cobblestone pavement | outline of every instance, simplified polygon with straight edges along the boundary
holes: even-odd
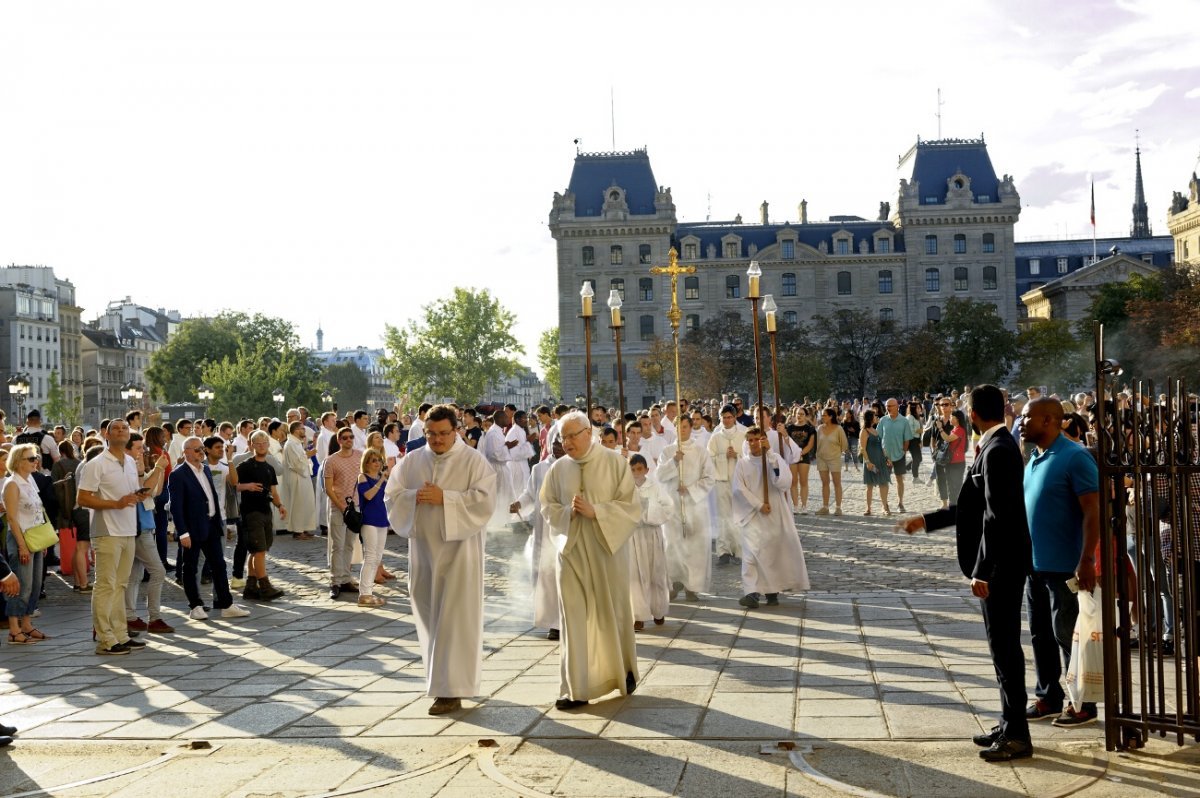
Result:
[[[188,622],[181,589],[172,584],[164,596],[176,635],[151,638],[147,650],[106,660],[92,655],[88,603],[54,575],[39,625],[52,639],[34,646],[0,649],[0,719],[22,729],[17,744],[0,752],[0,796],[101,778],[51,794],[142,796],[163,790],[186,796],[308,796],[362,788],[370,795],[744,796],[827,795],[1011,796],[1033,794],[1139,795],[1200,794],[1197,751],[1162,743],[1132,754],[1105,754],[1100,726],[1067,731],[1039,725],[1034,730],[1039,755],[1014,767],[984,765],[967,738],[994,724],[999,700],[977,607],[957,575],[951,533],[906,537],[892,531],[893,518],[862,517],[862,484],[848,485],[844,516],[798,516],[813,591],[753,612],[740,608],[737,567],[714,568],[714,589],[695,603],[675,603],[666,625],[638,634],[641,681],[634,696],[597,702],[569,714],[553,709],[558,682],[558,647],[531,626],[523,531],[489,535],[483,694],[455,716],[430,718],[414,629],[401,581],[380,591],[389,604],[374,612],[325,596],[324,543],[280,537],[271,557],[272,576],[289,594],[271,605],[252,604],[253,616],[235,621]],[[910,511],[937,506],[931,487],[916,485],[905,499]],[[393,536],[385,564],[403,576],[406,564],[404,542]]]

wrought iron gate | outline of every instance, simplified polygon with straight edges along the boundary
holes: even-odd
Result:
[[[1189,736],[1200,741],[1200,638],[1197,627],[1198,594],[1200,578],[1200,459],[1196,397],[1189,394],[1185,380],[1168,378],[1157,389],[1153,380],[1122,380],[1127,388],[1119,390],[1120,365],[1105,357],[1102,326],[1095,325],[1096,380],[1096,441],[1101,481],[1101,551],[1112,553],[1103,558],[1102,594],[1119,600],[1103,602],[1106,748],[1141,747],[1151,734],[1174,735],[1181,746]],[[1169,632],[1173,646],[1161,642]],[[1135,611],[1140,616],[1135,626],[1131,620]]]

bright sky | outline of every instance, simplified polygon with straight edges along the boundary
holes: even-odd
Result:
[[[615,94],[616,148],[648,147],[658,183],[671,186],[680,220],[753,218],[765,198],[776,220],[797,218],[797,202],[807,198],[813,220],[843,213],[875,218],[880,200],[895,201],[898,159],[919,137],[936,138],[939,87],[944,137],[986,137],[996,172],[1013,174],[1024,205],[1017,238],[1089,236],[1087,174],[1095,174],[1099,234],[1127,234],[1133,193],[1135,129],[1140,129],[1145,183],[1154,231],[1163,235],[1170,192],[1184,189],[1200,153],[1200,47],[1200,3],[1195,0],[998,0],[994,2],[852,3],[606,2],[325,3],[260,1],[193,4],[150,2],[6,3],[0,15],[0,263],[49,265],[75,283],[88,320],[116,297],[196,315],[232,308],[289,318],[310,346],[319,320],[328,346],[379,345],[384,323],[403,324],[456,284],[488,288],[518,317],[517,332],[532,365],[539,333],[555,324],[555,254],[546,223],[553,193],[567,186],[578,136],[585,151],[611,149],[610,90]]]

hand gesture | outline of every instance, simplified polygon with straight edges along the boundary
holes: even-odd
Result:
[[[673,458],[676,463],[680,463],[684,458],[684,454],[682,451],[682,449],[677,447],[677,450]]]
[[[735,450],[731,445],[727,449],[726,454],[727,458],[733,459],[737,459],[737,454]]]
[[[155,465],[161,470],[165,470],[170,463],[170,460],[168,455],[164,453],[159,456],[155,462]]]
[[[763,515],[769,515],[771,512],[771,507],[769,503],[766,503],[761,506],[760,511]]]
[[[923,517],[919,515],[914,515],[907,518],[903,518],[897,521],[893,531],[902,531],[910,535],[918,531],[925,529],[925,523]]]
[[[514,502],[509,505],[509,513],[518,513],[521,506],[520,502]]]
[[[987,599],[989,594],[988,582],[973,578],[971,581],[971,588],[973,595],[981,599]]]
[[[281,505],[278,509],[281,519],[286,520],[287,516],[287,508]]]
[[[187,549],[191,549],[191,540],[190,536],[186,536],[179,539],[179,543],[183,548]]]
[[[444,501],[443,492],[441,488],[429,482],[425,482],[423,487],[417,490],[416,500],[417,504],[443,505]]]
[[[1089,555],[1080,560],[1076,570],[1076,576],[1081,591],[1091,592],[1096,585],[1096,574],[1094,561]]]
[[[596,514],[594,506],[581,495],[576,494],[572,501],[572,511],[577,514],[587,518],[596,519]]]

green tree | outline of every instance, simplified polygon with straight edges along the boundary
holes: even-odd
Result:
[[[468,403],[476,403],[490,386],[519,372],[521,367],[514,357],[525,352],[511,332],[516,318],[484,289],[478,291],[457,287],[448,301],[431,303],[423,308],[423,318],[402,329],[388,325],[385,331],[386,354],[383,364],[398,394],[418,397],[451,398]]]
[[[796,401],[806,396],[819,400],[829,395],[833,386],[826,358],[819,352],[790,351],[779,358],[780,384],[780,391],[784,401]]]
[[[889,389],[894,389],[906,395],[920,395],[927,391],[938,390],[948,385],[947,377],[952,365],[951,351],[945,338],[937,326],[926,326],[906,329],[898,334],[894,345],[888,355],[880,376],[881,384]]]
[[[938,331],[947,343],[952,354],[952,364],[948,378],[954,386],[999,382],[1010,370],[1015,360],[1016,334],[1006,328],[993,304],[966,299],[951,299],[947,302]]]
[[[167,402],[196,401],[196,390],[203,381],[202,374],[208,366],[226,359],[237,361],[240,352],[255,352],[260,342],[277,351],[299,348],[299,341],[290,322],[258,314],[251,316],[240,312],[226,311],[213,318],[196,318],[183,321],[164,347],[154,354],[146,373],[153,397]]]
[[[831,317],[815,317],[816,342],[824,352],[832,372],[842,377],[835,382],[835,388],[858,396],[866,396],[875,386],[883,355],[891,348],[894,337],[893,328],[880,322],[869,310],[837,310]]]
[[[272,397],[275,388],[281,389],[285,397],[285,408],[300,405],[316,408],[321,407],[320,394],[325,386],[320,377],[320,369],[308,350],[293,347],[277,350],[267,340],[260,340],[252,348],[241,346],[234,357],[225,356],[218,362],[206,364],[200,379],[212,387],[215,397],[209,410],[210,416],[220,419],[235,419],[275,413],[276,407]]]
[[[78,421],[75,416],[73,403],[68,402],[64,391],[59,381],[58,371],[52,371],[48,379],[47,398],[45,408],[47,417],[45,423],[50,424],[60,423],[70,427],[77,425]]]
[[[348,410],[365,409],[369,391],[369,382],[366,376],[355,362],[347,362],[327,365],[322,373],[322,379],[334,393],[339,406]]]
[[[538,341],[537,361],[539,366],[543,371],[543,381],[549,393],[555,397],[561,397],[561,374],[558,356],[560,336],[560,332],[557,326],[543,331]]]
[[[636,370],[646,385],[652,389],[657,385],[659,397],[668,396],[668,384],[674,387],[674,351],[672,343],[661,337],[657,336],[650,341],[647,352],[636,364]]]
[[[1017,348],[1020,354],[1016,378],[1018,385],[1041,385],[1051,392],[1058,392],[1062,395],[1086,382],[1093,369],[1090,354],[1090,341],[1086,346],[1072,334],[1071,325],[1067,320],[1032,320],[1017,336]]]

